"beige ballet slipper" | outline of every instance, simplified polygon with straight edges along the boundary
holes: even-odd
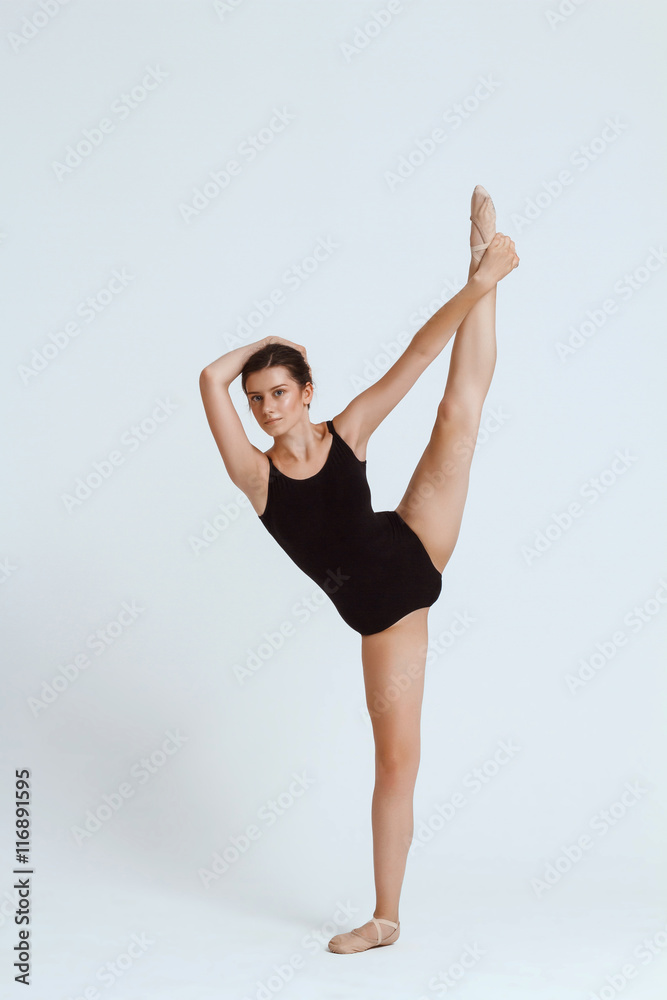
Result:
[[[471,212],[470,219],[472,223],[471,232],[471,240],[475,237],[472,227],[476,229],[482,242],[470,246],[473,259],[480,261],[496,232],[496,214],[492,199],[486,190],[482,185],[476,185],[471,198]]]
[[[377,942],[375,943],[365,938],[354,930],[336,935],[329,941],[328,948],[331,952],[342,954],[357,953],[377,947],[393,944],[398,938],[400,934],[400,921],[396,922],[382,918],[371,917],[377,931]],[[391,925],[394,929],[384,938],[380,923]]]

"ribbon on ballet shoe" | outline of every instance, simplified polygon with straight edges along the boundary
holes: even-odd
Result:
[[[472,255],[475,260],[480,261],[486,248],[489,246],[491,241],[489,242],[472,246],[470,247]]]

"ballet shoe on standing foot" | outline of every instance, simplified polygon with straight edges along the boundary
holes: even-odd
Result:
[[[332,953],[345,954],[361,952],[373,948],[393,944],[398,938],[400,934],[400,921],[396,922],[382,918],[372,917],[368,923],[374,923],[377,936],[375,941],[368,939],[357,932],[363,928],[361,927],[348,932],[336,935],[328,942],[328,948]],[[393,929],[390,933],[386,934],[386,925],[390,925]]]
[[[477,261],[481,260],[485,250],[489,245],[496,232],[496,214],[493,202],[485,188],[481,185],[476,185],[471,198],[471,213],[470,218],[472,223],[470,240],[472,257]],[[481,240],[474,244],[475,240]]]

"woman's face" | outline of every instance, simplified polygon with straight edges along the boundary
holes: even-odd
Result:
[[[286,368],[282,366],[274,366],[249,374],[246,383],[246,392],[250,407],[260,426],[269,434],[282,433],[302,418],[304,409],[310,401],[312,394],[312,386],[308,385],[303,389],[295,382]]]

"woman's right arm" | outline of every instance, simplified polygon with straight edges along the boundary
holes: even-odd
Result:
[[[307,361],[305,348],[281,337],[275,336],[270,336],[251,344],[231,350],[204,368],[200,376],[200,386],[203,379],[212,380],[221,385],[228,387],[235,378],[239,376],[247,360],[254,352],[267,345],[273,343],[286,345],[299,350]]]
[[[250,442],[230,395],[229,386],[239,376],[248,357],[267,343],[269,337],[257,342],[231,350],[205,367],[200,373],[199,385],[207,420],[229,476],[236,486],[249,496],[260,491],[266,475],[264,467],[268,464],[262,452]]]
[[[270,343],[279,343],[294,347],[305,353],[305,349],[282,338],[270,336],[256,342],[231,350],[205,367],[200,373],[199,384],[207,420],[229,475],[236,486],[248,495],[261,496],[266,487],[268,461],[262,451],[250,442],[229,393],[229,386],[238,377],[251,354]]]
[[[239,376],[248,357],[253,353],[268,344],[269,337],[261,340],[232,350],[223,355],[205,367],[200,374],[200,387],[205,382],[213,382],[227,389],[233,380]]]

